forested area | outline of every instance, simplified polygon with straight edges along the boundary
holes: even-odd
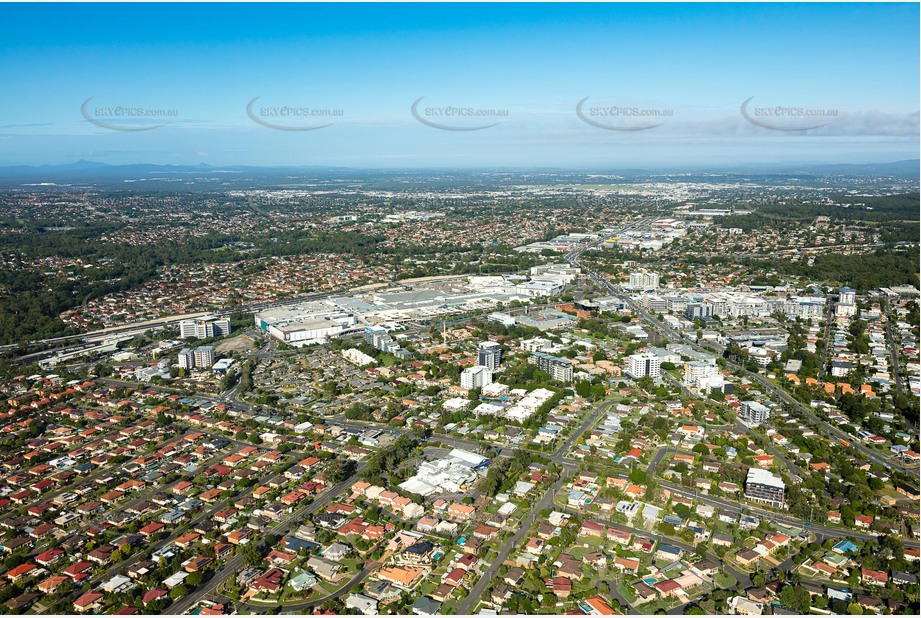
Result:
[[[918,192],[904,194],[883,196],[838,196],[833,198],[834,204],[816,204],[793,200],[759,205],[755,208],[757,215],[785,219],[798,219],[828,216],[837,220],[854,221],[868,221],[883,222],[903,220],[919,221],[919,207],[921,203]]]
[[[862,293],[874,288],[908,284],[919,286],[919,256],[916,249],[903,251],[881,249],[869,254],[837,255],[818,255],[812,265],[800,261],[794,262],[782,260],[759,260],[751,262],[751,269],[764,271],[775,270],[783,274],[798,275],[817,282],[833,285],[847,285]]]

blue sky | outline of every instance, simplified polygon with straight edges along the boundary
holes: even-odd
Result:
[[[641,167],[786,162],[880,162],[919,157],[919,6],[915,4],[580,4],[154,5],[0,5],[0,78],[5,94],[0,105],[0,165],[68,163],[82,158],[110,163],[333,165],[360,167]],[[278,107],[342,112],[335,116],[278,116]],[[118,107],[174,111],[169,117],[127,117]],[[285,131],[260,125],[247,114],[247,104],[258,97],[249,114]],[[460,116],[459,110],[487,116]]]

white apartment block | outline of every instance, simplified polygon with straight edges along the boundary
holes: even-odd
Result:
[[[644,352],[639,354],[635,354],[628,357],[628,362],[627,373],[634,378],[641,378],[647,376],[656,379],[660,377],[660,360],[659,356],[651,352]]]
[[[214,348],[211,346],[199,346],[193,350],[195,368],[210,368],[214,363]]]
[[[342,352],[342,356],[347,360],[360,367],[377,364],[374,358],[355,348],[350,348]]]
[[[770,413],[770,409],[760,403],[753,401],[745,401],[741,403],[740,413],[743,421],[750,426],[756,426],[766,421],[769,417]]]
[[[639,272],[629,274],[629,289],[636,291],[653,291],[659,288],[659,277],[658,273]]]
[[[480,366],[466,368],[460,375],[460,387],[467,389],[472,389],[481,388],[492,383],[493,377],[493,372],[486,367]]]
[[[540,337],[536,337],[531,339],[522,340],[520,345],[522,350],[530,353],[537,352],[542,352],[550,350],[552,347],[552,342],[548,339]]]

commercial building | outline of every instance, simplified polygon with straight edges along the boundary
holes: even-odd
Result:
[[[495,342],[487,341],[479,344],[478,351],[478,365],[494,371],[498,368],[501,363],[502,357],[502,350],[499,344]]]
[[[704,320],[708,320],[713,317],[714,313],[712,304],[708,302],[703,302],[699,303],[690,303],[685,306],[684,310],[684,314],[687,319],[692,320],[699,319]]]
[[[648,376],[657,379],[661,376],[660,367],[661,363],[660,358],[657,354],[648,351],[639,354],[635,354],[628,357],[628,362],[627,373],[634,378],[640,378]]]
[[[298,347],[311,343],[325,341],[346,331],[356,323],[356,318],[349,312],[338,310],[322,303],[308,302],[298,305],[272,309],[256,314],[254,319],[256,326],[281,342]]]
[[[229,317],[225,317],[221,318],[213,316],[209,316],[200,318],[180,321],[179,325],[180,333],[180,337],[184,339],[192,337],[200,339],[204,339],[228,335],[231,331],[231,325]]]
[[[751,401],[745,401],[741,403],[740,413],[743,421],[750,426],[756,426],[766,421],[769,417],[770,413],[770,409],[759,402]]]
[[[529,362],[536,365],[538,369],[549,373],[552,379],[566,383],[572,382],[573,370],[572,362],[567,359],[554,356],[541,352],[533,352],[529,358]]]
[[[507,327],[516,325],[516,318],[508,314],[500,312],[493,312],[488,315],[487,318],[488,321],[495,322],[499,323]]]
[[[784,499],[785,484],[781,478],[764,469],[751,467],[753,468],[749,468],[745,484],[745,494],[746,498],[773,506],[777,508],[784,508],[785,504]]]
[[[492,383],[493,375],[492,370],[486,367],[480,366],[466,368],[460,375],[460,385],[462,388],[471,389],[481,388]]]

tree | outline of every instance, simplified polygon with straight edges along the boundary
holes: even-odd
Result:
[[[183,581],[190,586],[195,587],[199,586],[202,582],[203,577],[201,571],[195,571],[188,575],[188,577]]]
[[[644,484],[647,480],[647,475],[645,471],[639,468],[635,468],[629,473],[628,477],[631,482],[638,484]]]
[[[251,541],[244,546],[242,552],[243,559],[245,564],[250,567],[258,566],[262,563],[263,557],[263,553],[257,545],[257,543]]]
[[[780,600],[784,607],[795,611],[802,614],[807,613],[811,604],[811,597],[808,591],[804,587],[787,585],[780,591]]]

